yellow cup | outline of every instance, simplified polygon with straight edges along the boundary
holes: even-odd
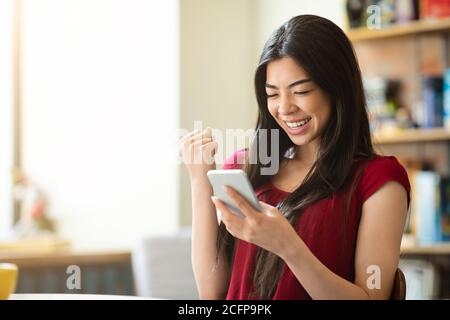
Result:
[[[18,273],[18,269],[15,264],[7,263],[0,263],[0,300],[8,299],[9,295],[15,291],[17,281]]]

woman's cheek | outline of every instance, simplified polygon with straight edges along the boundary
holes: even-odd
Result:
[[[277,112],[276,107],[274,104],[275,103],[269,103],[268,106],[268,110],[270,114],[274,117],[276,117]]]

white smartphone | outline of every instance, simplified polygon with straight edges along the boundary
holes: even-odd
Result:
[[[262,208],[250,182],[245,172],[239,169],[233,169],[229,170],[212,170],[208,171],[207,175],[213,189],[214,195],[226,204],[234,214],[243,217],[245,217],[243,213],[236,207],[234,203],[229,197],[225,191],[224,186],[226,185],[231,187],[241,194],[253,207],[256,210],[261,211]]]

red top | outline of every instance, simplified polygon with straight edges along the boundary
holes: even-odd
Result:
[[[346,239],[342,236],[342,225],[344,217],[343,205],[345,192],[339,191],[324,199],[305,208],[296,226],[297,233],[316,257],[333,272],[354,283],[354,258],[358,228],[363,204],[372,194],[388,181],[397,181],[407,190],[408,206],[410,201],[410,185],[406,171],[394,156],[377,156],[368,162],[365,168],[352,198],[345,235]],[[254,261],[258,246],[236,238],[237,243],[231,278],[226,299],[252,299]],[[288,267],[284,264],[284,270],[272,299],[312,299]],[[255,191],[259,200],[275,206],[286,197],[289,193],[278,189],[269,182]],[[241,168],[242,159],[245,155],[245,150],[240,150],[231,155],[224,163],[223,169],[236,169]],[[357,167],[365,162],[357,162]],[[348,182],[344,185],[348,187]]]

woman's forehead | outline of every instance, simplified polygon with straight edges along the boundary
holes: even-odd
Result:
[[[286,86],[295,81],[309,78],[305,70],[295,62],[296,61],[289,57],[285,57],[269,62],[267,66],[266,77],[268,83],[272,84],[271,81],[275,85],[286,85]]]

